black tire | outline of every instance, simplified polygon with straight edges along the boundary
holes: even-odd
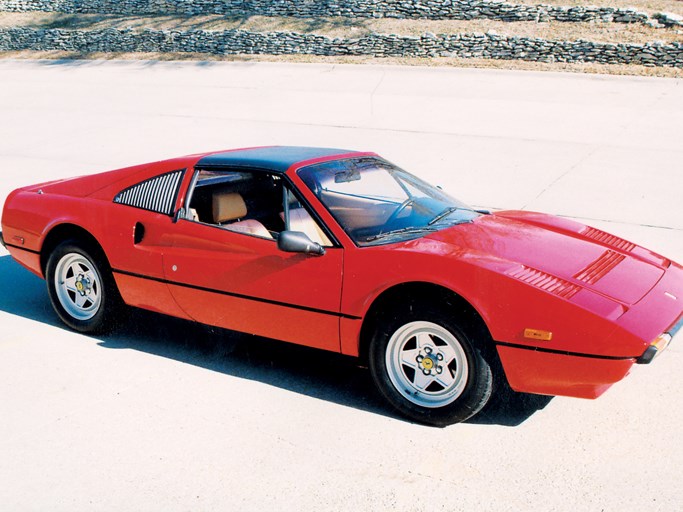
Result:
[[[493,378],[492,365],[487,361],[483,351],[488,339],[479,339],[482,335],[478,330],[459,320],[452,309],[445,307],[437,308],[415,304],[407,304],[379,317],[369,344],[369,367],[376,386],[387,401],[402,415],[416,422],[441,427],[467,420],[479,412],[487,404],[493,389]],[[414,354],[416,370],[402,362],[410,356],[410,363]],[[414,385],[419,378],[423,382],[430,382],[423,390]],[[453,379],[449,387],[441,383]],[[423,350],[418,346],[422,338]],[[417,373],[420,368],[423,375]]]
[[[46,266],[46,281],[51,304],[62,322],[72,329],[82,333],[97,334],[109,331],[114,326],[114,319],[121,308],[122,302],[108,264],[99,249],[81,241],[71,239],[58,244],[50,254]],[[68,290],[64,284],[68,280],[75,282],[76,289]],[[60,275],[68,278],[63,280],[58,279]]]

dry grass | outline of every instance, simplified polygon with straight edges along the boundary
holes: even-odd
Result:
[[[666,42],[683,41],[683,31],[672,29],[657,29],[640,24],[592,23],[561,23],[509,22],[486,20],[452,21],[408,20],[386,20],[368,21],[368,28],[377,33],[393,33],[409,35],[420,35],[426,32],[451,34],[458,33],[486,32],[492,30],[500,35],[536,38],[551,40],[575,40],[580,39],[613,43],[643,43],[657,40]]]
[[[482,33],[492,30],[501,35],[560,40],[586,40],[613,43],[643,43],[653,41],[671,42],[683,40],[683,29],[657,29],[638,24],[596,23],[562,23],[508,22],[483,20],[460,21],[454,20],[402,20],[388,19],[366,20],[352,20],[344,18],[320,18],[312,19],[290,18],[276,18],[257,16],[242,18],[233,18],[221,16],[139,16],[69,15],[54,13],[0,13],[0,26],[27,26],[45,28],[60,28],[88,30],[110,28],[127,29],[214,30],[240,29],[258,32],[289,31],[327,35],[331,37],[354,38],[376,33],[382,34],[419,35],[429,32],[437,34]]]
[[[531,5],[544,4],[556,6],[591,6],[621,8],[631,8],[651,14],[658,12],[670,12],[683,15],[683,0],[543,0],[539,1],[533,0],[506,0],[510,3],[517,3]]]
[[[676,78],[683,78],[683,69],[669,68],[656,68],[637,65],[608,65],[589,63],[574,64],[562,63],[541,63],[516,60],[467,59],[449,58],[376,58],[368,56],[350,57],[325,57],[306,55],[278,56],[262,55],[216,55],[193,53],[81,53],[54,51],[42,52],[28,51],[0,53],[0,58],[22,59],[69,60],[77,59],[90,60],[121,60],[166,61],[225,62],[276,62],[378,65],[478,68],[531,71],[561,72]]]

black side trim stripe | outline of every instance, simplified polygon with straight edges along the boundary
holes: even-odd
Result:
[[[11,247],[15,249],[19,249],[20,250],[38,255],[41,253],[38,251],[33,250],[29,249],[9,243],[4,243],[7,248]]]
[[[545,348],[511,343],[494,341],[496,345],[533,351],[557,354],[562,355],[596,359],[617,360],[621,360],[636,359],[641,356],[610,356],[593,354],[589,354]]]
[[[363,317],[356,316],[305,306],[287,303],[279,301],[230,292],[209,288],[158,278],[143,275],[118,269],[112,269],[112,272],[134,277],[187,288],[239,298],[247,300],[275,305],[338,317],[357,320]]]

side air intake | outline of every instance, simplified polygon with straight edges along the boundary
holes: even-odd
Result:
[[[114,202],[138,208],[168,215],[172,215],[175,203],[181,182],[184,170],[177,170],[144,181],[122,191],[114,198]]]

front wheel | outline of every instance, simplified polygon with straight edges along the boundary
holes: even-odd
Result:
[[[380,318],[369,348],[369,365],[373,378],[381,393],[400,413],[417,422],[442,426],[463,421],[474,415],[484,407],[492,392],[493,380],[491,368],[471,334],[471,329],[463,328],[448,309],[444,311],[411,307]]]
[[[85,333],[98,333],[107,330],[111,324],[110,319],[120,303],[117,291],[107,264],[95,251],[76,241],[65,241],[56,247],[49,256],[46,269],[46,278],[48,291],[53,308],[63,322],[74,330]]]

